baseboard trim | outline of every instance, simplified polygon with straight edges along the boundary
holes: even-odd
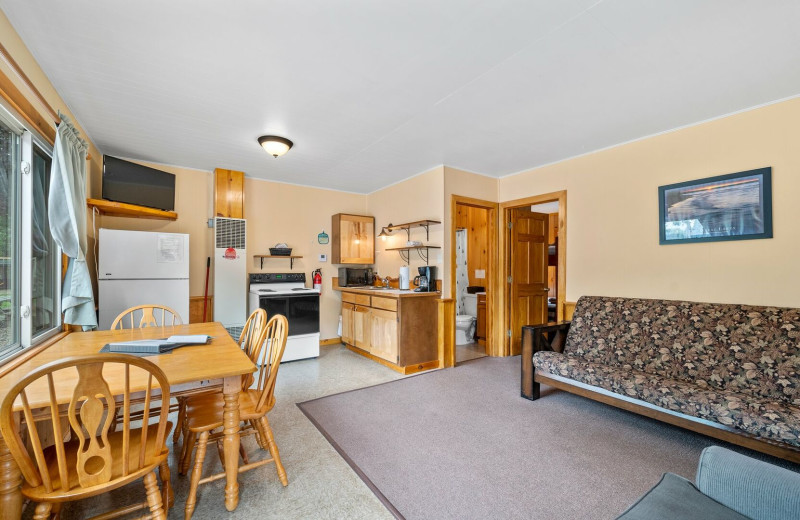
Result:
[[[334,338],[324,339],[319,342],[320,346],[325,346],[343,343],[340,337],[336,337]]]

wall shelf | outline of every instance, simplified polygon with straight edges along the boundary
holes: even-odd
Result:
[[[116,216],[121,217],[154,219],[175,221],[178,217],[177,213],[173,211],[165,211],[147,207],[99,199],[93,199],[89,198],[86,205],[90,208],[96,208],[101,215]]]
[[[426,219],[407,223],[392,225],[387,226],[386,229],[389,231],[401,230],[401,229],[406,231],[408,236],[408,240],[410,241],[410,237],[411,229],[415,227],[420,227],[426,229],[426,240],[429,240],[429,227],[432,225],[441,224],[441,221],[430,220]],[[431,246],[432,248],[435,246]]]
[[[294,259],[298,259],[303,258],[302,256],[292,255],[254,255],[254,258],[260,259],[260,265],[263,270],[263,262],[265,258],[286,259],[290,259],[290,269],[293,269],[293,265]]]
[[[397,251],[403,260],[408,264],[410,259],[410,251],[416,251],[420,258],[427,264],[429,256],[429,249],[441,249],[441,246],[425,245],[415,246],[392,248],[387,248],[386,251]]]

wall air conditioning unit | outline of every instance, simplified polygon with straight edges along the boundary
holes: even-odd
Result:
[[[246,230],[246,219],[216,217],[214,222],[215,238],[215,249],[213,266],[214,272],[214,320],[222,323],[234,338],[238,339],[247,318],[247,298],[248,294],[247,279]]]

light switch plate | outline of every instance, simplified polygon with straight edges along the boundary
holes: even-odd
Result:
[[[481,269],[476,269],[475,272],[475,278],[478,279],[484,279],[485,277],[485,270]]]
[[[318,257],[318,261],[321,262],[327,262],[327,254],[319,254]]]

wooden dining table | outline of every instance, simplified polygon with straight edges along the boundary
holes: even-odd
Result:
[[[96,354],[108,343],[128,340],[166,338],[172,335],[185,335],[204,334],[213,337],[209,344],[179,348],[167,354],[148,356],[165,374],[169,382],[171,397],[186,396],[215,387],[221,388],[224,398],[223,446],[226,478],[225,501],[227,510],[232,511],[238,506],[238,466],[240,438],[239,394],[241,389],[241,376],[255,372],[256,367],[220,323],[199,323],[187,325],[106,331],[78,332],[68,334],[26,357],[24,352],[19,360],[12,360],[10,369],[0,371],[0,403],[4,399],[12,386],[30,372],[50,362],[74,356]],[[0,436],[0,520],[17,520],[22,516],[23,498],[20,488],[23,477],[4,440]],[[68,380],[72,376],[63,374],[64,381],[56,381],[56,398],[60,404],[69,404],[75,383]],[[123,381],[114,381],[114,374],[109,375],[104,372],[111,389],[122,388]],[[131,392],[144,390],[146,380],[138,382],[131,380]],[[41,402],[49,402],[49,397],[43,394]],[[40,400],[34,395],[29,394],[28,399]]]

